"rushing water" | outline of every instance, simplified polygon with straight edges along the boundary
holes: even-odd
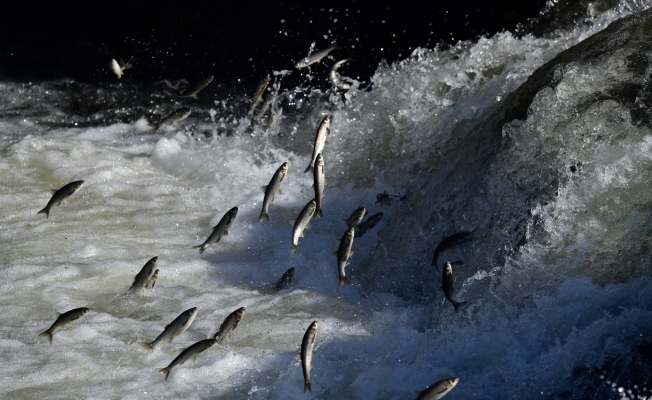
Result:
[[[97,87],[70,81],[0,84],[0,239],[0,306],[0,392],[7,398],[240,398],[267,399],[318,398],[403,399],[450,375],[461,380],[448,399],[610,398],[650,396],[652,312],[650,186],[652,178],[652,137],[647,92],[652,51],[627,47],[630,36],[619,31],[601,41],[584,41],[618,19],[648,9],[649,3],[627,1],[605,11],[589,4],[586,19],[544,35],[517,37],[508,32],[443,49],[418,49],[405,61],[378,67],[369,90],[353,80],[350,91],[282,90],[265,119],[252,125],[243,98],[209,87],[195,100],[174,98],[161,81],[145,87],[122,83]],[[289,223],[313,196],[311,173],[305,173],[317,127],[326,114],[332,116],[331,133],[324,151],[327,184],[323,203],[324,219],[314,218],[300,243],[300,253],[290,253],[292,227]],[[334,252],[347,227],[342,220],[363,204],[368,216],[383,211],[383,221],[355,242],[347,274],[353,283],[340,288]],[[455,263],[457,298],[469,301],[457,314],[439,290],[441,275],[430,265],[434,249],[444,236],[466,231],[474,233],[439,257]],[[241,306],[247,314],[228,339],[173,370],[168,380],[160,373],[182,349],[215,333],[226,316]],[[148,354],[137,342],[151,341],[181,312],[192,307],[199,307],[194,324],[172,342]],[[313,320],[319,323],[310,394],[303,394],[303,377],[297,355],[303,334]],[[153,256],[159,256],[160,275],[155,287],[124,298],[138,270]],[[52,345],[38,335],[53,323],[56,313],[87,306],[92,312],[72,327],[56,332]],[[271,223],[258,221],[265,186],[284,161],[290,169],[270,209]],[[203,243],[225,212],[237,205],[239,212],[227,236],[201,254],[190,247]],[[52,208],[49,218],[37,213],[50,200],[50,191],[76,179],[86,184],[63,205]],[[183,105],[193,109],[190,118],[154,132],[146,124]],[[275,292],[273,285],[290,266],[296,270],[291,287]],[[548,84],[536,84],[545,71],[551,72]],[[280,81],[288,71],[277,71],[272,78]],[[576,53],[560,53],[581,42]],[[545,64],[560,56],[558,65]]]

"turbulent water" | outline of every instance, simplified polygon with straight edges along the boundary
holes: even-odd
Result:
[[[28,83],[0,82],[0,239],[0,307],[0,391],[5,398],[97,398],[406,399],[440,379],[458,377],[459,383],[446,399],[554,399],[649,398],[652,372],[652,201],[652,125],[650,83],[652,69],[652,16],[645,1],[626,1],[612,6],[587,4],[584,17],[543,35],[518,37],[508,32],[443,49],[419,49],[400,63],[379,66],[368,88],[353,80],[351,90],[282,89],[267,115],[254,124],[247,116],[247,99],[216,85],[200,92],[198,100],[174,98],[163,82],[94,86],[71,81]],[[324,155],[327,185],[323,202],[324,218],[314,218],[299,243],[300,253],[291,253],[292,220],[314,195],[312,174],[303,172],[310,160],[317,125],[327,114],[333,117]],[[382,211],[383,220],[355,242],[347,274],[353,284],[339,288],[335,252],[346,229],[344,219],[363,204],[368,216]],[[173,369],[167,382],[160,372],[185,348],[214,334],[226,316],[242,306],[247,312],[228,339]],[[199,312],[192,326],[173,341],[149,353],[138,342],[153,341],[178,314],[194,306]],[[296,357],[310,322],[318,321],[311,394],[304,394],[302,367]],[[270,209],[271,222],[258,222],[265,186],[284,161],[290,169]],[[92,312],[71,327],[55,332],[52,345],[38,334],[52,325],[56,313],[87,306]],[[155,287],[124,297],[143,264],[158,255],[160,273]],[[443,262],[454,262],[456,299],[468,301],[457,313],[439,290]],[[200,255],[196,249],[230,208],[240,209],[227,235]],[[86,184],[49,215],[39,214],[54,190],[79,179]],[[147,125],[184,105],[193,111],[188,119],[154,131]],[[433,251],[442,239],[460,232],[472,233],[441,254],[438,267],[431,266]],[[290,288],[275,292],[273,284],[292,266],[296,271]],[[280,81],[288,71],[277,71],[272,78]]]

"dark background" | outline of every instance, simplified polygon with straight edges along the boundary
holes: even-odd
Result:
[[[183,2],[153,4],[103,1],[74,6],[62,6],[54,2],[38,6],[27,3],[12,4],[13,12],[3,12],[0,18],[0,80],[34,81],[67,78],[90,83],[118,80],[108,67],[111,58],[130,60],[134,66],[121,80],[141,83],[182,78],[192,81],[213,74],[217,83],[238,82],[255,86],[265,74],[274,70],[292,70],[295,63],[307,55],[312,42],[317,50],[325,48],[334,40],[344,48],[332,54],[335,60],[351,56],[358,62],[345,64],[340,70],[344,75],[368,81],[382,59],[392,62],[407,57],[415,47],[433,47],[507,30],[514,32],[518,23],[528,26],[535,24],[546,1],[505,0],[500,2],[485,0],[434,2],[406,0],[395,2],[388,6],[350,0],[335,2],[284,1],[268,2],[263,6],[243,1],[217,2]],[[333,61],[311,67],[314,75],[325,76]],[[309,82],[304,69],[294,72],[290,78],[302,84]]]

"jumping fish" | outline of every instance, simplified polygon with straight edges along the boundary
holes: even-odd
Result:
[[[132,68],[132,64],[126,63],[121,59],[120,58],[119,62],[114,59],[112,59],[110,65],[111,70],[117,75],[118,79],[120,79],[126,69]]]
[[[304,394],[307,390],[311,392],[310,372],[312,368],[312,357],[317,354],[314,352],[317,330],[317,321],[313,321],[305,333],[302,341],[300,357],[304,378]]]
[[[53,189],[52,192],[53,196],[52,197],[47,204],[46,207],[36,213],[45,213],[47,218],[49,218],[49,213],[52,207],[62,204],[65,204],[70,196],[80,189],[85,182],[81,180],[69,183],[59,189]]]
[[[260,102],[262,98],[264,91],[270,82],[271,79],[269,73],[263,80],[258,87],[253,97],[252,98],[250,108],[248,113],[249,117],[253,116],[254,111],[256,107]]]
[[[329,76],[330,81],[338,87],[345,90],[350,89],[351,85],[349,83],[341,81],[338,77],[337,75],[337,71],[341,65],[347,62],[352,61],[350,60],[352,59],[348,58],[339,61],[334,64],[331,68]]]
[[[269,109],[273,101],[277,96],[280,89],[280,82],[276,82],[273,86],[272,92],[266,99],[259,111],[256,118],[260,120]]]
[[[354,254],[351,250],[353,242],[354,236],[354,228],[350,227],[345,233],[341,240],[338,250],[332,254],[337,257],[338,270],[339,274],[339,286],[342,287],[344,283],[351,284],[350,280],[346,276],[345,272],[345,268],[349,263],[349,258]]]
[[[322,121],[319,126],[317,132],[314,144],[312,157],[310,162],[308,166],[304,171],[304,173],[308,172],[313,170],[317,155],[322,153],[326,142],[327,137],[330,132],[330,117],[326,116]]]
[[[183,332],[192,324],[197,314],[197,307],[190,308],[182,313],[174,320],[164,328],[163,332],[152,342],[140,342],[141,346],[150,351],[153,351],[161,342],[171,343],[173,339],[180,335]]]
[[[341,49],[340,45],[334,44],[329,47],[320,51],[314,53],[300,60],[295,66],[298,70],[299,69],[306,67],[314,63],[318,63],[331,52],[335,50]]]
[[[197,355],[202,352],[213,346],[217,341],[214,339],[205,339],[196,343],[185,349],[165,368],[159,370],[159,372],[165,374],[167,380],[172,369],[177,365],[182,365],[186,361],[191,358],[195,360]]]
[[[206,241],[200,245],[194,246],[191,248],[198,248],[201,255],[210,244],[219,242],[223,235],[228,235],[228,230],[236,216],[238,212],[238,207],[234,207],[225,214],[219,222],[213,229],[213,231]]]
[[[383,217],[383,213],[379,212],[367,218],[366,220],[355,227],[357,237],[360,238],[368,231],[374,227]]]
[[[316,208],[316,202],[314,198],[303,208],[298,217],[296,221],[290,221],[294,225],[292,237],[292,242],[291,251],[299,251],[298,242],[300,237],[303,237],[303,231],[310,228],[309,222],[315,212]]]
[[[177,97],[184,98],[192,97],[197,99],[197,94],[206,87],[213,81],[214,77],[213,76],[209,76],[199,81],[196,85],[189,88],[183,91],[179,91],[179,84],[173,85],[167,80],[165,80],[166,85],[170,88]]]
[[[313,186],[315,193],[316,209],[314,214],[318,216],[323,218],[323,213],[321,207],[324,194],[324,188],[326,184],[325,176],[324,161],[322,156],[320,152],[317,156],[315,163],[315,167],[313,172],[314,176],[314,182]]]
[[[268,210],[269,204],[274,201],[274,197],[276,193],[282,194],[280,186],[284,179],[287,173],[288,169],[288,163],[284,162],[276,171],[268,185],[261,187],[264,192],[264,197],[262,209],[261,213],[258,219],[258,223],[264,220],[271,221]]]
[[[242,319],[245,313],[245,308],[241,307],[233,312],[228,316],[225,319],[220,326],[217,332],[213,337],[216,341],[216,343],[220,343],[228,337],[238,325],[238,324]]]
[[[80,319],[87,315],[91,311],[87,308],[77,308],[66,312],[62,314],[60,313],[56,313],[57,318],[50,328],[43,332],[37,336],[47,336],[51,346],[52,342],[53,334],[58,330],[60,330],[70,326]]]
[[[444,379],[433,384],[423,391],[416,391],[417,400],[439,400],[456,386],[459,381],[459,378],[447,378],[449,379]]]
[[[142,289],[149,281],[158,262],[158,258],[159,257],[155,256],[148,261],[142,268],[139,273],[135,277],[133,283],[129,289],[126,294],[128,295],[136,292]]]
[[[275,286],[276,291],[281,290],[282,290],[288,287],[291,283],[294,275],[295,269],[296,268],[292,267],[284,273]]]
[[[147,123],[155,131],[165,125],[170,125],[174,123],[179,122],[187,118],[191,113],[191,109],[187,107],[183,107],[174,111],[158,122]]]
[[[441,253],[454,247],[464,242],[468,239],[472,239],[472,232],[459,232],[447,237],[444,237],[437,247],[435,248],[431,265],[436,267],[438,272],[438,259]]]
[[[362,206],[360,207],[354,211],[348,219],[343,219],[349,228],[352,228],[358,225],[363,218],[366,213],[366,209]]]
[[[451,263],[447,262],[444,268],[442,275],[442,289],[446,297],[453,306],[454,306],[455,312],[458,312],[459,308],[467,303],[466,301],[461,302],[457,302],[453,297],[456,290],[453,285],[454,281],[452,268]]]

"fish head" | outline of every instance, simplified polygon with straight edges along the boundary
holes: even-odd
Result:
[[[189,315],[190,320],[191,319],[194,319],[196,316],[198,312],[198,308],[196,307],[192,307],[194,308],[189,309],[186,311]]]
[[[243,307],[242,307],[235,311],[235,317],[236,321],[240,321],[244,316],[245,312],[245,308]]]
[[[268,73],[264,79],[264,81],[266,85],[270,83],[269,82],[271,81],[271,78],[269,74]]]
[[[331,118],[330,116],[326,116],[323,120],[321,124],[323,126],[326,128],[329,128],[331,120]]]
[[[232,219],[236,217],[238,212],[238,207],[236,206],[229,210],[228,213]]]
[[[450,390],[451,389],[455,387],[459,381],[459,379],[457,378],[449,378],[444,381],[444,384],[445,388]]]
[[[345,236],[347,240],[351,240],[353,239],[355,234],[354,233],[354,228],[350,228],[346,231]]]
[[[316,335],[318,326],[317,321],[313,321],[309,327],[308,329],[311,335]]]
[[[289,163],[285,162],[281,165],[280,169],[281,173],[286,174],[288,170],[288,164]]]
[[[288,277],[288,278],[292,278],[294,274],[295,270],[295,268],[293,267],[289,269],[286,273]]]
[[[308,66],[309,64],[309,62],[307,58],[305,58],[301,60],[295,65],[295,68],[300,69]]]
[[[214,76],[207,76],[209,77],[205,78],[204,83],[205,81],[206,85],[212,82],[214,78]]]
[[[80,318],[86,316],[90,311],[90,309],[88,308],[82,307],[84,308],[80,308],[77,315],[77,318]]]
[[[154,264],[153,265],[152,267],[155,267],[157,265],[158,261],[158,256],[155,256],[149,260],[148,263]]]
[[[83,186],[84,182],[83,180],[79,180],[81,181],[72,182],[74,183],[73,188],[73,193],[78,190]]]
[[[313,213],[316,208],[316,200],[314,199],[312,199],[308,204],[309,209],[313,210]]]
[[[452,275],[453,271],[452,272],[452,267],[450,263],[451,262],[446,262],[446,263],[444,267],[444,273],[448,275]]]

